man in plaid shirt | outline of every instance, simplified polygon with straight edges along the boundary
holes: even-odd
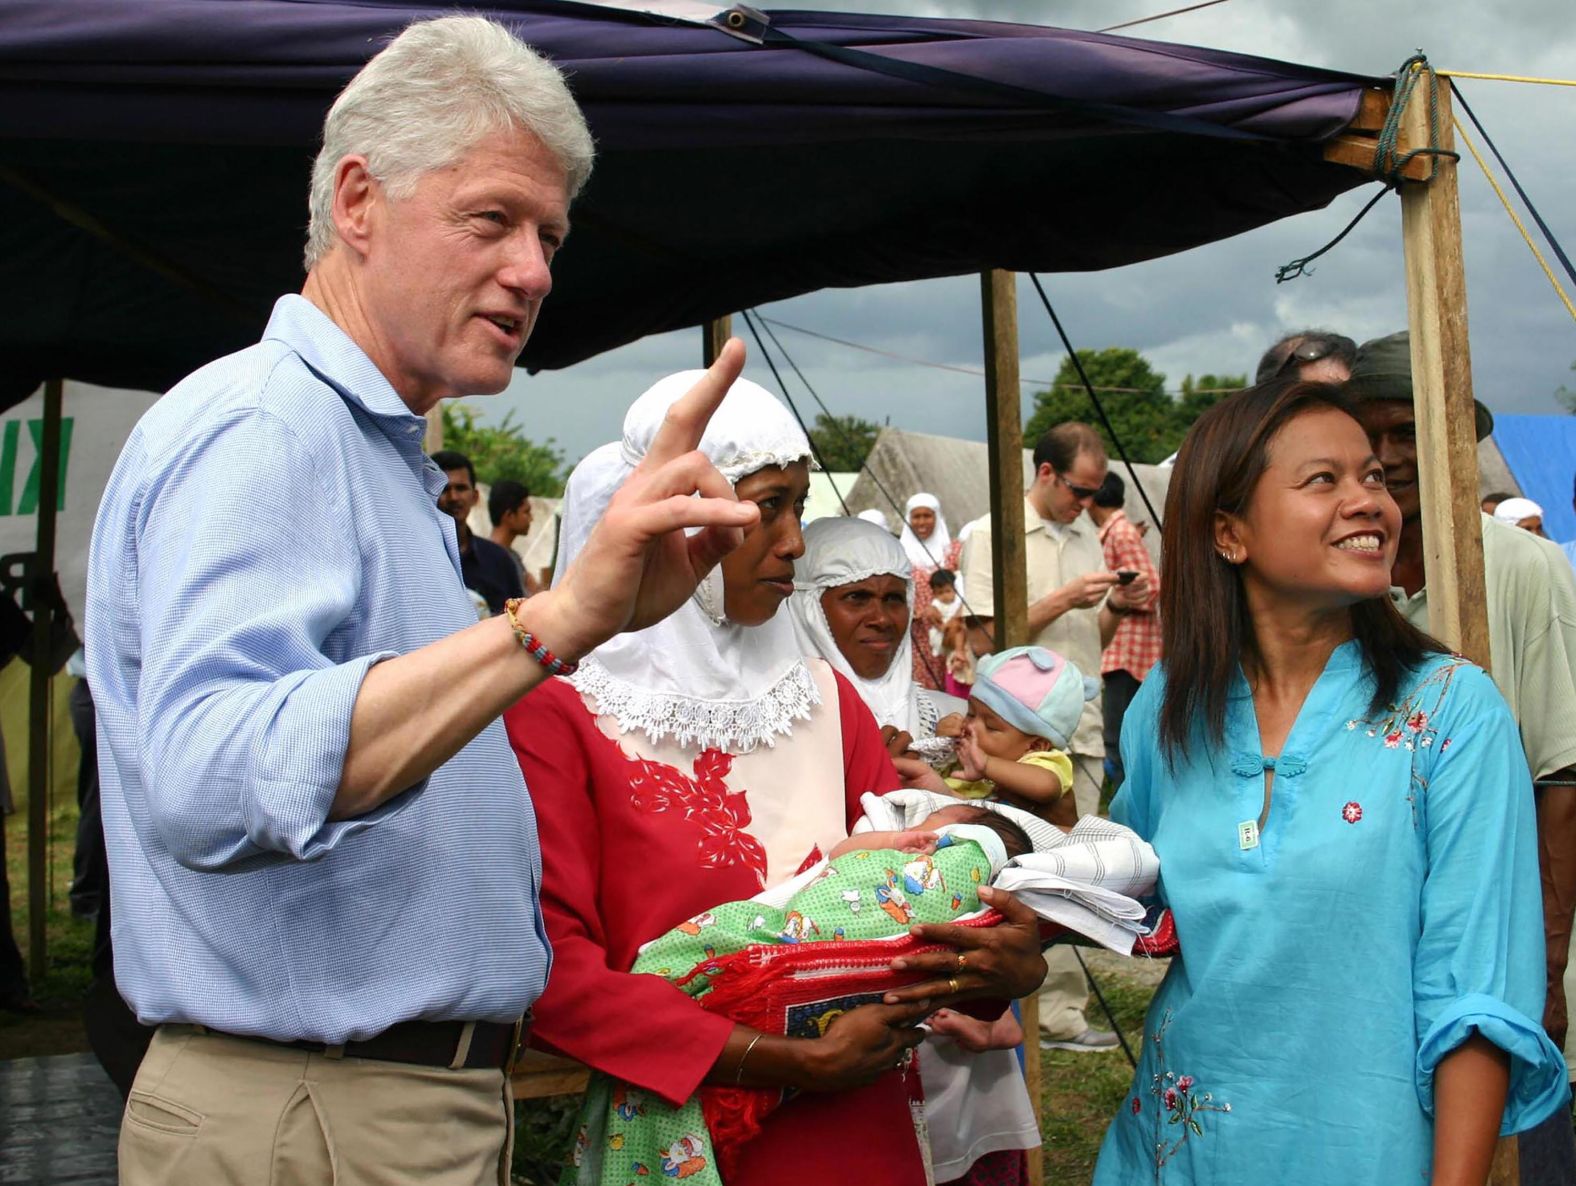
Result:
[[[1125,776],[1119,746],[1122,721],[1138,687],[1161,656],[1161,632],[1158,614],[1159,578],[1138,530],[1123,512],[1125,484],[1114,471],[1108,472],[1088,511],[1097,526],[1107,568],[1118,573],[1135,572],[1147,577],[1151,597],[1138,608],[1125,610],[1111,639],[1102,652],[1104,742],[1107,768],[1114,788],[1119,788]]]

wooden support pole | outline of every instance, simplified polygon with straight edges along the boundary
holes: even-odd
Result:
[[[703,322],[703,366],[710,367],[720,354],[722,348],[732,335],[731,315]]]
[[[1430,631],[1448,646],[1487,669],[1490,657],[1477,474],[1477,452],[1456,162],[1440,156],[1433,181],[1406,184],[1401,193],[1414,400],[1416,411],[1419,486]],[[1404,112],[1404,149],[1429,143],[1429,98],[1421,85]],[[1451,88],[1448,80],[1431,79],[1437,90],[1437,147],[1452,149]]]
[[[33,636],[30,676],[28,768],[28,821],[29,975],[36,984],[44,974],[47,957],[46,923],[48,902],[47,847],[49,812],[49,770],[51,639],[54,614],[54,572],[63,386],[61,379],[47,380],[44,391],[44,422],[38,462],[39,481],[35,551],[29,573]]]
[[[981,274],[982,318],[986,383],[988,454],[992,538],[994,642],[997,649],[1028,643],[1022,425],[1015,273],[994,268]],[[1040,1116],[1043,1086],[1037,997],[1032,995],[1019,1002],[1022,1026],[1025,1034],[1024,1067],[1026,1085],[1036,1116]],[[1030,1186],[1043,1186],[1043,1155],[1032,1149],[1026,1161]]]
[[[1430,632],[1448,646],[1487,669],[1490,656],[1477,470],[1477,451],[1456,161],[1439,156],[1433,180],[1405,184],[1401,193],[1413,388],[1416,417],[1419,487]],[[1430,144],[1429,96],[1421,86],[1403,114],[1402,151]],[[1499,1141],[1490,1175],[1489,1186],[1518,1186],[1518,1146],[1514,1136]],[[1454,149],[1449,80],[1430,78],[1422,81],[1437,88],[1436,148]]]
[[[440,451],[444,448],[442,413],[442,406],[441,401],[425,413],[427,425],[423,440],[423,451],[429,455]]]

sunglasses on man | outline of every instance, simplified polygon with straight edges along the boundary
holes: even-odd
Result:
[[[1094,488],[1078,485],[1069,481],[1063,476],[1058,474],[1057,479],[1077,500],[1082,501],[1092,500],[1098,492],[1098,488]]]

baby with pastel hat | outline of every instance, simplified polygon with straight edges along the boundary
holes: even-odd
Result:
[[[1099,682],[1084,675],[1074,663],[1046,647],[1027,646],[1013,648],[979,659],[964,730],[957,743],[958,770],[945,780],[955,795],[976,799],[998,799],[1058,824],[1071,825],[1077,818],[1072,796],[1073,766],[1067,750],[1086,701],[1099,694]]]

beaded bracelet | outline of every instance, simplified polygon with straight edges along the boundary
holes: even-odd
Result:
[[[541,664],[551,675],[564,676],[573,674],[578,668],[578,662],[567,662],[559,658],[533,634],[519,623],[515,613],[524,602],[525,598],[513,598],[506,601],[504,608],[505,615],[514,634],[521,647]]]

